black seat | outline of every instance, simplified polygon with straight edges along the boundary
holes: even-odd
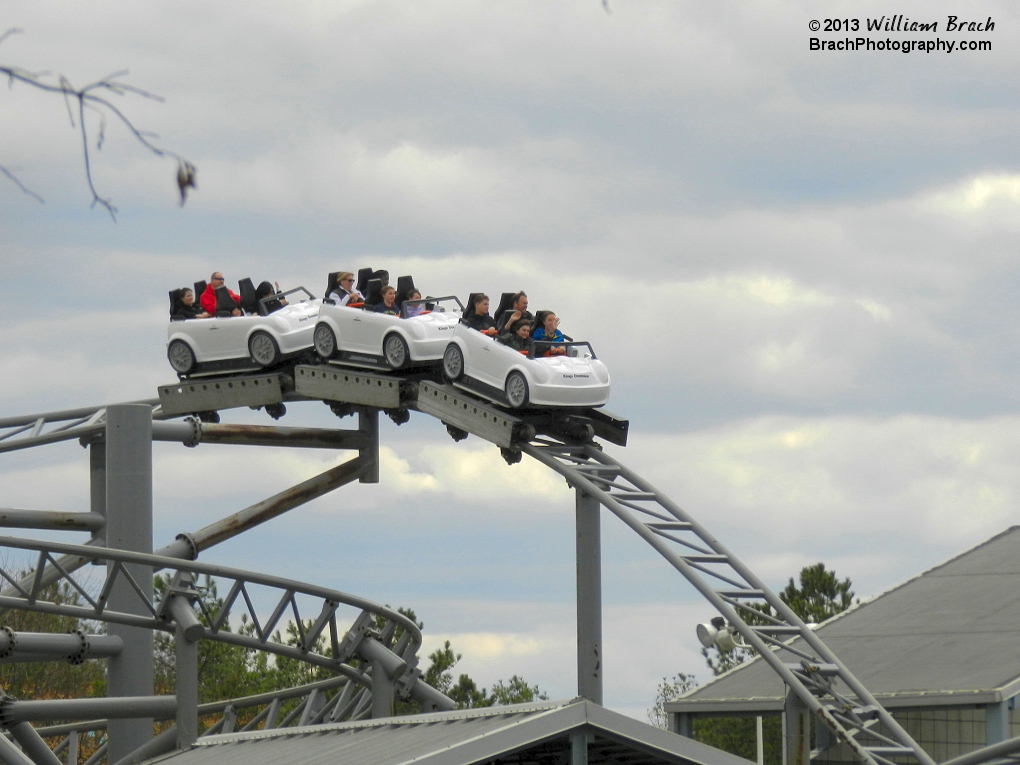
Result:
[[[358,270],[356,289],[363,295],[367,295],[368,284],[372,277],[374,272],[372,268],[363,268]]]
[[[512,307],[513,301],[513,296],[518,293],[502,293],[499,303],[493,317],[498,330],[502,330],[501,319],[504,313],[508,311]]]
[[[396,305],[401,306],[411,292],[416,291],[412,275],[398,276],[396,291]]]
[[[337,278],[341,272],[330,272],[328,275],[328,282],[323,301],[325,303],[329,302],[328,298],[330,294],[338,288]]]
[[[251,279],[246,277],[239,281],[239,289],[240,305],[243,310],[248,313],[260,313],[258,295]]]
[[[258,303],[258,311],[260,315],[267,315],[283,308],[283,304],[279,298],[267,299],[278,294],[273,284],[267,281],[262,281],[256,290],[256,296]]]
[[[381,292],[383,285],[382,281],[378,279],[370,279],[367,284],[367,291],[365,294],[365,308],[369,309],[382,302],[382,297]]]
[[[179,288],[169,291],[170,307],[170,312],[171,320],[182,320],[173,316],[179,308],[183,305],[182,300],[183,294],[186,288]]]
[[[207,283],[205,280],[194,282],[194,287],[195,301],[200,304],[200,298],[204,293],[207,287]]]
[[[239,304],[231,297],[228,289],[224,285],[215,289],[216,303],[216,309],[215,313],[216,317],[231,316],[234,309],[240,308]]]

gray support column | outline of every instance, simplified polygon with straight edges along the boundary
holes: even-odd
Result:
[[[90,470],[90,507],[91,513],[101,515],[105,518],[106,514],[106,449],[105,440],[92,441],[89,446]],[[105,528],[97,531],[92,537],[105,547]]]
[[[125,404],[107,407],[106,450],[106,545],[112,548],[145,553],[152,553],[152,478],[151,407],[147,405]],[[110,659],[108,666],[108,695],[112,697],[153,695],[153,636],[150,630],[109,624],[108,633],[122,638],[125,647],[119,655]],[[108,732],[108,761],[114,764],[148,742],[153,734],[152,718],[110,720]],[[121,574],[112,589],[108,604],[109,609],[146,616],[150,615],[129,582]],[[125,567],[145,595],[152,600],[152,568],[132,563]]]
[[[831,730],[824,723],[820,718],[814,717],[815,750],[822,751],[830,748],[838,743]]]
[[[586,733],[582,731],[570,733],[571,753],[571,765],[588,765],[588,737]]]
[[[358,413],[359,421],[359,431],[369,440],[368,444],[359,449],[359,457],[371,461],[372,465],[363,472],[360,478],[360,483],[379,483],[379,410],[360,409]]]
[[[1005,699],[999,703],[987,705],[985,709],[986,713],[986,745],[996,744],[1011,738],[1009,700]]]
[[[603,703],[602,664],[602,606],[601,581],[600,503],[593,497],[576,490],[577,658],[577,669],[578,695],[598,704]]]
[[[191,746],[198,738],[198,676],[197,643],[189,639],[186,626],[178,622],[175,631],[175,683],[177,703],[176,726],[176,744],[178,749],[183,749]]]
[[[68,733],[67,759],[67,765],[78,765],[78,747],[79,743],[78,736],[78,731],[73,730]]]
[[[783,765],[810,765],[810,744],[811,716],[805,705],[796,694],[787,688],[783,714]]]
[[[377,719],[395,716],[395,684],[393,678],[388,674],[380,661],[372,661],[371,712],[372,719]]]

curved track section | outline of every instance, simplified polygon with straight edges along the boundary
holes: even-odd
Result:
[[[98,547],[0,537],[0,575],[10,586],[0,598],[0,608],[40,612],[173,633],[178,624],[190,631],[190,638],[217,641],[278,655],[330,670],[347,679],[347,701],[329,721],[347,719],[368,709],[372,684],[370,663],[381,660],[397,680],[397,691],[403,698],[417,698],[425,708],[451,708],[453,703],[420,680],[416,657],[423,637],[415,622],[393,609],[344,592],[290,580],[231,568]],[[168,573],[169,584],[154,603],[147,598],[129,568],[133,564]],[[111,610],[106,601],[117,582],[124,582],[135,592],[142,615]],[[53,583],[73,589],[88,606],[78,606],[41,599]],[[194,582],[199,577],[207,577],[227,594],[213,611],[203,599]],[[35,559],[34,575],[27,587],[16,565],[6,562],[20,557],[12,551],[28,551]],[[68,556],[88,558],[91,563],[106,564],[105,568],[87,567],[81,575],[60,565]],[[279,628],[292,623],[298,635],[294,645],[279,640]],[[246,632],[231,631],[242,619],[252,626]],[[269,607],[270,615],[261,621],[257,613]],[[100,583],[95,580],[100,572],[105,573]]]
[[[799,697],[803,704],[868,765],[914,762],[923,765],[935,763],[798,616],[789,607],[698,522],[650,484],[592,444],[574,445],[539,440],[522,446],[522,450],[563,476],[572,486],[592,496],[635,531],[658,552],[704,596]],[[763,614],[754,604],[766,602],[774,615]],[[744,614],[766,624],[747,624]]]

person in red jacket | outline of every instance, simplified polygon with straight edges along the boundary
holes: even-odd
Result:
[[[210,280],[200,298],[200,303],[203,309],[211,315],[216,315],[216,299],[215,290],[224,285],[224,278],[220,272],[214,272],[210,278]],[[239,304],[240,300],[239,296],[228,289],[228,294],[235,302]],[[232,315],[237,316],[243,315],[239,307],[232,310]]]

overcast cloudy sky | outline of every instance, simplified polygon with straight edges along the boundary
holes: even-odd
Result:
[[[46,200],[42,205],[0,177],[0,270],[5,288],[0,329],[0,410],[5,416],[146,397],[174,377],[165,359],[166,291],[223,270],[231,284],[244,275],[321,292],[327,271],[367,266],[411,274],[427,293],[528,290],[535,308],[555,308],[569,334],[590,338],[614,375],[610,410],[630,418],[632,439],[620,458],[686,507],[777,589],[804,565],[822,560],[853,579],[858,595],[874,594],[1000,531],[1018,518],[1018,231],[1020,227],[1020,10],[1009,2],[715,2],[600,0],[196,2],[6,0],[0,25],[25,30],[0,44],[0,64],[63,74],[78,86],[126,68],[130,83],[165,96],[165,103],[123,98],[125,112],[198,167],[198,191],[179,209],[172,161],[151,157],[114,123],[92,168],[97,186],[120,210],[117,223],[88,203],[79,142],[60,99],[17,84],[0,90],[0,162]],[[208,554],[207,559],[257,568],[417,609],[431,646],[448,637],[465,656],[462,666],[484,685],[517,672],[558,698],[574,695],[572,497],[562,482],[534,463],[507,467],[483,441],[451,442],[439,424],[420,416],[401,428],[384,424],[382,483],[341,490]],[[607,704],[641,717],[661,676],[684,670],[706,676],[693,628],[712,611],[655,553],[607,514],[604,524]],[[193,450],[156,446],[157,545],[334,465],[341,456],[206,446]],[[2,457],[2,506],[85,509],[86,455],[76,444]],[[847,35],[809,31],[810,21],[892,16],[939,22],[937,33],[851,33],[877,40],[991,40],[990,52],[811,52],[809,37],[841,41]],[[294,405],[283,424],[338,425],[323,405]],[[947,33],[949,14],[996,23],[992,32]],[[245,412],[231,421],[271,421]]]

